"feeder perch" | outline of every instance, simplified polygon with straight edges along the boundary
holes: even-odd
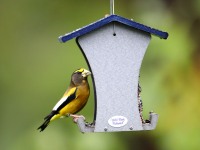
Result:
[[[83,54],[92,73],[92,78],[95,95],[95,111],[93,124],[88,124],[81,118],[79,118],[77,123],[82,133],[83,132],[105,132],[128,131],[153,130],[156,126],[158,118],[158,114],[151,112],[148,123],[143,121],[139,111],[138,94],[139,96],[138,90],[139,76],[141,64],[145,53],[151,39],[151,35],[155,35],[163,39],[167,39],[168,33],[160,31],[136,22],[113,14],[72,32],[59,37],[60,42],[65,42],[71,39],[75,38],[78,45]]]

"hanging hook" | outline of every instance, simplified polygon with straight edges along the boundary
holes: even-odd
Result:
[[[113,15],[114,13],[114,0],[110,0],[110,15]],[[115,23],[113,23],[113,36],[116,36],[115,29]]]

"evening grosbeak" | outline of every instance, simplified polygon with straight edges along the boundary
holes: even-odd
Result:
[[[91,75],[91,72],[83,68],[80,68],[72,73],[71,77],[71,81],[69,86],[63,96],[57,103],[53,108],[53,109],[49,115],[44,118],[45,121],[44,122],[39,128],[38,126],[38,130],[42,131],[48,126],[50,122],[56,119],[61,118],[66,116],[70,116],[74,118],[74,120],[76,120],[81,116],[75,115],[75,114],[81,110],[86,104],[90,93],[90,90],[89,85],[87,79],[88,76]]]

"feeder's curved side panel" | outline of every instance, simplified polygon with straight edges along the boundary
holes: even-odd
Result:
[[[82,48],[79,44],[78,39],[80,38],[76,38],[76,42],[78,45],[85,59],[90,71],[92,72],[91,76],[94,90],[94,97],[95,101],[94,106],[95,104],[94,109],[95,113],[94,111],[93,123],[94,123],[96,119],[96,113],[97,107],[96,98],[97,100],[96,95],[96,91],[94,78],[92,69],[90,65],[90,63],[87,57]]]
[[[143,57],[147,48],[151,38],[150,34],[128,27],[119,23],[111,23],[94,31],[80,37],[79,37],[77,41],[84,52],[89,63],[92,71],[95,85],[96,97],[96,122],[94,132],[102,132],[139,130],[143,130],[142,122],[140,116],[138,108],[138,81],[139,73]],[[116,36],[112,35],[115,31]]]

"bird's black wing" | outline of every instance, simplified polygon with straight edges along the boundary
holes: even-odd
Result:
[[[61,100],[54,106],[53,110],[57,112],[58,112],[69,103],[76,98],[76,94],[77,88],[75,87],[71,89],[70,88],[69,92],[64,95],[62,99],[61,97]]]

